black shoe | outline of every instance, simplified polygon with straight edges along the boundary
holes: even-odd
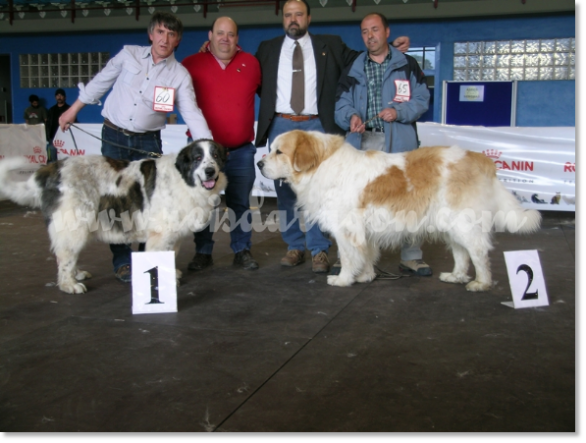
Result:
[[[235,254],[233,264],[242,266],[243,270],[255,270],[259,268],[259,266],[252,256],[249,250],[244,250]]]
[[[188,265],[189,270],[197,271],[202,270],[207,267],[213,265],[213,260],[211,254],[204,254],[196,253],[192,261]]]
[[[130,283],[132,278],[130,265],[124,265],[120,267],[115,271],[115,277],[119,280],[124,283]]]

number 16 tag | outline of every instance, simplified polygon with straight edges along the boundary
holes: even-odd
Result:
[[[513,299],[513,302],[502,302],[502,304],[517,309],[522,308],[544,306],[549,305],[546,289],[538,252],[535,250],[528,250],[524,251],[508,251],[504,252],[505,259],[509,281]]]
[[[132,252],[132,295],[133,299],[132,308],[132,314],[160,313],[177,312],[177,295],[176,284],[175,253],[172,251],[159,251],[155,252]]]

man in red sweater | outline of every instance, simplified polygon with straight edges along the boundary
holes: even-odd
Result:
[[[254,157],[256,150],[254,145],[255,95],[261,83],[261,74],[259,62],[254,56],[241,50],[238,45],[238,27],[230,17],[219,17],[214,22],[208,34],[209,41],[206,51],[197,53],[184,59],[182,63],[191,75],[198,103],[213,135],[214,140],[228,149],[228,158],[224,170],[228,180],[228,186],[225,191],[231,229],[231,247],[235,254],[234,263],[247,270],[256,270],[259,266],[250,253],[251,246],[252,222],[249,199],[255,179]],[[188,265],[189,270],[200,270],[212,264],[213,236],[212,222],[209,227],[193,235],[196,248],[195,258]]]

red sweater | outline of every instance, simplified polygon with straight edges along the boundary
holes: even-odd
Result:
[[[215,141],[227,148],[235,148],[254,140],[255,95],[261,81],[261,74],[259,62],[253,55],[239,50],[228,65],[223,70],[212,53],[208,52],[197,53],[184,59],[182,63],[191,75],[198,105],[201,109]]]

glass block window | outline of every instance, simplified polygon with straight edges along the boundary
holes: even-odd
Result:
[[[558,39],[546,39],[514,40],[483,42],[455,42],[454,47],[454,81],[479,81],[544,80],[575,80],[575,38],[560,38]]]
[[[109,53],[105,52],[101,53],[76,53],[54,54],[20,54],[20,88],[57,88],[76,87],[79,82],[86,83],[94,77],[105,65],[109,59]]]

